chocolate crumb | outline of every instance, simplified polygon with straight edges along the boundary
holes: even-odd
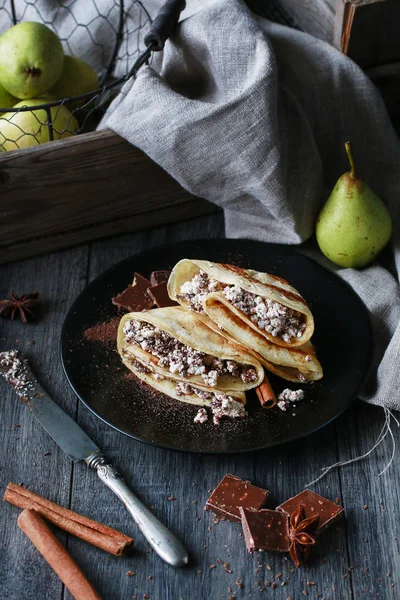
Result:
[[[43,453],[43,456],[47,456],[52,454],[51,453],[50,451],[45,451],[47,452]]]
[[[211,570],[216,568],[216,566],[217,565],[213,564],[209,566],[210,571]]]
[[[243,579],[239,578],[237,578],[235,582],[235,583],[239,588],[243,588],[244,586],[244,584]]]
[[[89,328],[84,331],[84,336],[87,340],[105,343],[116,343],[117,332],[120,321],[120,317],[114,317],[106,321],[99,324]]]
[[[172,496],[171,496],[167,498],[168,501],[172,501],[176,500],[176,498]]]
[[[368,509],[368,505],[366,504],[362,506],[363,510],[367,510]]]
[[[135,572],[129,570],[129,571],[126,572],[126,576],[129,576],[130,577],[135,575]]]

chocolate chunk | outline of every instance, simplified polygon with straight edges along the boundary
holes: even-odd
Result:
[[[154,304],[154,300],[149,294],[147,290],[151,286],[150,281],[143,277],[139,274],[135,272],[133,283],[122,292],[112,299],[113,304],[126,310],[136,312],[150,309]]]
[[[150,276],[150,283],[152,287],[159,285],[160,283],[167,282],[172,271],[168,270],[159,270],[157,271],[153,271]]]
[[[176,306],[179,304],[171,299],[168,294],[167,287],[167,283],[165,281],[161,283],[152,287],[149,287],[147,291],[149,295],[153,300],[154,302],[159,308],[172,306]]]
[[[284,513],[290,517],[293,512],[297,509],[300,504],[303,508],[305,518],[316,516],[319,516],[318,526],[315,532],[317,536],[336,521],[342,514],[344,509],[336,504],[310,490],[304,490],[304,491],[289,499],[276,508],[276,510]]]
[[[215,489],[207,501],[205,506],[205,510],[210,510],[220,517],[236,522],[241,522],[239,507],[258,509],[264,506],[270,494],[269,491],[255,486],[250,483],[228,473]]]
[[[281,512],[274,510],[264,509],[258,510],[240,507],[241,522],[243,530],[247,550],[251,553],[258,550],[267,550],[283,552],[288,552],[291,544],[289,537],[289,520],[287,516]]]

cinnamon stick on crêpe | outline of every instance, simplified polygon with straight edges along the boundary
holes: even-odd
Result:
[[[255,390],[260,403],[263,408],[271,408],[275,406],[277,402],[276,396],[272,388],[267,375],[265,375],[264,379],[262,384],[258,386]]]

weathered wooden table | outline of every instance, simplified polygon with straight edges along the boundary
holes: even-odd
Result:
[[[341,417],[309,438],[270,451],[234,456],[191,455],[154,448],[132,440],[113,430],[80,405],[65,380],[59,359],[59,338],[64,317],[71,303],[87,283],[112,264],[139,251],[171,241],[223,235],[223,218],[218,214],[156,229],[83,245],[72,249],[0,267],[1,298],[6,297],[13,290],[20,294],[37,290],[43,302],[42,317],[38,322],[24,326],[17,321],[0,320],[0,350],[18,347],[31,358],[35,369],[51,395],[87,432],[110,457],[125,475],[128,482],[165,522],[187,542],[191,555],[189,567],[176,570],[166,565],[151,551],[122,505],[83,464],[74,465],[52,441],[10,390],[0,381],[0,492],[11,481],[24,484],[33,490],[59,503],[130,534],[137,540],[132,555],[122,558],[113,557],[77,539],[61,534],[60,538],[105,600],[149,599],[154,600],[220,600],[270,597],[278,600],[323,599],[330,600],[399,599],[400,595],[399,543],[400,466],[397,454],[391,467],[381,478],[377,474],[390,458],[391,447],[386,441],[366,460],[332,472],[313,489],[332,499],[339,498],[346,511],[346,520],[326,533],[308,566],[295,571],[286,555],[263,553],[250,558],[239,535],[239,526],[229,523],[214,524],[212,514],[202,512],[208,493],[228,471],[272,490],[277,504],[295,494],[318,475],[322,467],[366,452],[373,444],[383,424],[383,410],[357,402]],[[6,600],[53,600],[72,598],[15,523],[20,510],[4,503],[0,513],[0,598]],[[243,579],[243,588],[236,584],[237,578]],[[395,439],[400,442],[399,431],[394,431]]]

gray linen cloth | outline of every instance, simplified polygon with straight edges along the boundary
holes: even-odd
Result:
[[[390,271],[377,262],[362,270],[334,268],[329,261],[320,260],[350,284],[366,304],[370,312],[376,336],[374,367],[361,395],[364,401],[400,410],[400,388],[398,381],[400,362],[400,290],[396,273],[400,265],[399,233],[400,165],[400,144],[389,119],[381,97],[372,83],[355,64],[329,45],[299,31],[254,16],[240,0],[204,0],[200,3],[189,1],[176,32],[150,66],[141,69],[135,82],[127,84],[104,124],[140,148],[192,193],[210,200],[224,209],[227,236],[299,245],[312,236],[317,215],[338,177],[348,169],[343,143],[348,139],[352,141],[359,173],[388,206],[393,218],[394,233],[392,242],[396,266]]]

